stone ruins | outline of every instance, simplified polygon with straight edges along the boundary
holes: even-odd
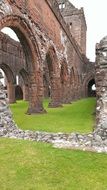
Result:
[[[57,107],[62,106],[63,103],[68,103],[81,98],[89,96],[95,96],[95,92],[92,91],[92,85],[96,83],[97,108],[96,109],[96,126],[93,133],[81,135],[73,133],[71,134],[55,133],[24,131],[18,128],[12,119],[12,115],[8,106],[5,92],[1,83],[0,84],[0,137],[6,137],[24,139],[47,142],[51,143],[56,147],[72,148],[102,152],[107,152],[107,122],[106,116],[107,112],[106,81],[107,41],[107,36],[100,43],[96,45],[96,63],[93,63],[88,60],[86,56],[86,33],[87,27],[83,8],[79,9],[75,8],[68,0],[46,0],[42,1],[36,0],[36,2],[33,0],[29,1],[23,0],[2,0],[0,3],[0,28],[9,27],[14,30],[18,37],[21,43],[17,42],[0,32],[0,53],[1,57],[0,62],[0,67],[4,72],[6,76],[6,82],[9,102],[12,103],[16,101],[15,93],[16,81],[16,76],[19,76],[19,83],[23,93],[23,97],[22,98],[29,101],[29,106],[27,112],[29,114],[43,113],[46,112],[43,107],[43,98],[48,96],[52,97],[48,107]],[[1,72],[0,74],[0,78],[2,78]]]

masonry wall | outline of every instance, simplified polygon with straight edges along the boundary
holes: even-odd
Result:
[[[23,69],[27,70],[25,62],[25,58],[22,47],[20,43],[13,40],[8,36],[4,34],[1,31],[0,36],[0,56],[1,54],[0,62],[0,66],[4,71],[5,72],[6,72],[5,67],[5,66],[9,67],[7,68],[7,72],[8,72],[8,68],[9,68],[10,71],[11,69],[12,74],[14,77]]]
[[[86,55],[86,35],[87,27],[83,8],[79,9],[78,9],[70,2],[68,1],[70,0],[57,0],[59,5],[60,11],[65,21],[68,25],[70,29],[70,31],[72,35],[75,39],[79,46],[80,46],[82,53]]]
[[[4,72],[6,77],[5,80],[5,88],[7,89],[8,99],[9,97],[9,102],[11,103],[15,102],[16,98],[15,97],[15,89],[17,84],[16,83],[16,76],[21,76],[23,70],[23,72],[27,72],[27,66],[26,68],[25,58],[22,47],[20,43],[13,40],[8,36],[4,34],[1,31],[0,36],[0,67]],[[23,83],[22,82],[20,86],[21,86],[23,90],[24,85],[25,87],[24,83],[28,83],[27,82],[27,79],[26,82],[24,81],[24,77],[23,79]],[[28,96],[28,93],[25,95]]]
[[[68,103],[75,99],[82,98],[82,92],[81,87],[83,82],[82,71],[85,64],[87,64],[86,57],[83,53],[82,48],[84,49],[85,45],[83,45],[81,49],[76,40],[71,33],[70,28],[64,20],[64,19],[60,12],[58,2],[55,0],[31,0],[27,1],[13,0],[2,1],[0,5],[0,14],[1,18],[0,27],[9,26],[16,32],[19,38],[24,49],[26,62],[25,61],[25,66],[29,75],[29,91],[30,97],[29,101],[30,103],[28,112],[40,112],[44,111],[43,108],[42,103],[44,91],[43,82],[43,76],[48,79],[47,84],[50,89],[51,99],[50,106],[54,107],[61,106],[62,103]],[[81,37],[79,37],[83,43],[82,37],[85,31],[81,32],[80,31]],[[25,79],[26,74],[24,74]]]

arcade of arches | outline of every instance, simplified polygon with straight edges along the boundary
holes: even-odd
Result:
[[[0,67],[5,74],[6,78],[6,83],[8,94],[9,102],[12,103],[18,99],[22,98],[29,101],[28,114],[40,113],[44,113],[45,111],[43,107],[43,100],[44,96],[50,96],[50,100],[49,107],[60,107],[64,103],[69,103],[77,99],[87,96],[95,96],[95,92],[92,91],[92,86],[95,82],[94,75],[92,80],[87,80],[87,76],[90,75],[90,70],[94,70],[94,64],[95,63],[90,63],[86,56],[86,24],[84,16],[84,12],[82,9],[78,9],[73,6],[76,12],[78,19],[81,19],[81,24],[76,32],[72,30],[68,23],[67,14],[65,19],[63,12],[66,8],[68,11],[71,11],[72,4],[68,3],[63,9],[63,11],[59,9],[59,1],[53,0],[45,0],[42,2],[38,0],[34,1],[22,1],[18,0],[14,1],[10,0],[2,0],[2,2],[0,5],[0,29],[7,27],[11,28],[16,34],[19,38],[20,42],[15,41],[5,34],[0,33],[0,53],[1,57],[0,62]],[[75,18],[74,19],[71,14],[71,21],[76,28]],[[93,65],[93,67],[90,69],[90,65]],[[81,18],[78,15],[81,14]],[[81,44],[79,40],[81,38]],[[76,38],[79,36],[79,39]]]

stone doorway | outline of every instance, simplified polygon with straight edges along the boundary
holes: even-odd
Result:
[[[88,93],[87,91],[88,97],[96,97],[96,90],[95,81],[96,80],[92,79],[88,82],[88,90],[87,88]]]

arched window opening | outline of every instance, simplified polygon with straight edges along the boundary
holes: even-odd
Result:
[[[65,3],[60,3],[59,5],[59,9],[64,9],[65,7]]]
[[[23,100],[23,93],[22,88],[18,85],[16,85],[15,90],[15,94],[16,100]]]
[[[88,84],[88,97],[95,97],[96,95],[96,91],[95,80],[93,79],[91,79]]]

